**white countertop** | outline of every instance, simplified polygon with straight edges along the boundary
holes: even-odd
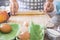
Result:
[[[49,23],[48,22],[50,19],[48,15],[23,15],[19,16],[11,16],[9,20],[11,22],[13,22],[22,23],[26,21],[29,22],[33,21],[33,22],[41,24],[45,26]]]

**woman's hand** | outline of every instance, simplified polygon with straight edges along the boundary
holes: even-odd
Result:
[[[10,0],[10,10],[12,15],[14,15],[18,12],[18,8],[19,8],[18,4],[16,0]]]

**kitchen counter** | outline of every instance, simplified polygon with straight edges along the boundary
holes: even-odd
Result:
[[[49,20],[50,20],[50,17],[46,14],[40,15],[42,14],[36,15],[38,14],[19,14],[21,15],[16,16],[18,15],[14,16],[11,16],[9,20],[9,22],[14,22],[18,23],[23,24],[24,21],[30,22],[33,21],[33,22],[41,24],[45,26],[47,25]],[[48,40],[46,37],[45,40]],[[27,13],[28,13],[28,12],[27,11]],[[37,13],[38,13],[38,12],[37,11]],[[40,13],[41,13],[41,12],[40,11]]]
[[[9,20],[11,22],[23,23],[25,21],[29,22],[33,21],[33,22],[41,24],[45,26],[46,26],[48,22],[50,19],[50,17],[46,14],[42,14],[41,16],[41,11],[39,15],[39,12],[34,12],[38,14],[21,14],[17,16],[18,15],[14,16],[11,16]],[[25,13],[29,13],[31,12],[27,12]],[[32,11],[31,13],[33,13]],[[20,13],[21,13],[21,12],[20,11]],[[23,11],[23,13],[24,13],[24,12]]]

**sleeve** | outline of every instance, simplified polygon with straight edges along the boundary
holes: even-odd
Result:
[[[44,6],[44,11],[46,11],[47,5],[47,3],[45,3]]]

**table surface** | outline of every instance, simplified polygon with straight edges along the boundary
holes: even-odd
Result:
[[[9,20],[11,22],[13,22],[22,23],[26,21],[29,22],[33,21],[33,22],[41,24],[45,26],[46,26],[49,20],[50,19],[48,15],[28,15],[30,16],[26,15],[28,16],[24,15],[25,16],[21,15],[23,16],[11,16]]]
[[[46,26],[50,18],[47,14],[41,15],[25,15],[24,13],[24,15],[12,16],[10,17],[9,22],[14,22],[18,23],[23,24],[23,22],[28,21],[26,22],[31,22],[32,21],[36,23],[41,24],[45,26]],[[45,40],[48,40],[46,37]]]

